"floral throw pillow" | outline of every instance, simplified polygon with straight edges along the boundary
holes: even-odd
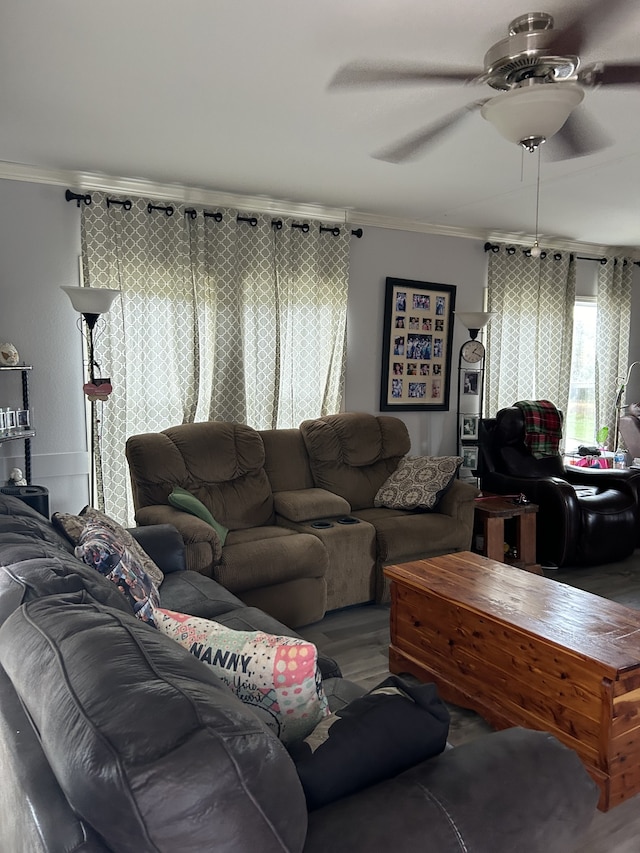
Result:
[[[91,522],[99,522],[117,534],[121,543],[126,546],[156,585],[159,587],[164,578],[162,571],[143,549],[128,530],[100,510],[87,506],[77,515],[66,513],[54,513],[51,520],[55,527],[63,532],[73,545],[77,545],[87,524]]]
[[[260,631],[239,631],[210,620],[156,607],[154,613],[156,628],[179,643],[224,681],[244,703],[250,705],[258,717],[285,743],[306,738],[324,716],[329,714],[328,704],[317,663],[317,651],[314,645],[301,639],[267,634]]]
[[[454,481],[462,461],[462,457],[454,456],[428,457],[413,457],[407,456],[402,459],[396,469],[379,489],[374,500],[374,506],[406,510],[433,510]]]
[[[113,530],[96,521],[87,523],[80,536],[80,540],[75,548],[75,556],[86,564],[94,568],[114,583],[130,603],[135,616],[155,627],[154,610],[160,603],[159,593],[154,583],[136,558]]]

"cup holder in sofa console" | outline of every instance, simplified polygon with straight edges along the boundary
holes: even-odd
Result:
[[[325,520],[318,520],[310,523],[310,526],[317,529],[325,529],[333,527],[333,523]]]
[[[350,516],[343,516],[345,517],[338,518],[337,521],[339,524],[348,525],[354,524],[358,524],[360,520],[354,517]]]

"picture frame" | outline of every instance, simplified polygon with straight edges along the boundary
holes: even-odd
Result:
[[[28,409],[21,409],[16,411],[17,421],[17,426],[19,429],[28,430],[30,427],[30,413]]]
[[[461,470],[474,471],[478,466],[478,445],[463,445],[461,449],[462,453],[463,461],[461,465]]]
[[[477,441],[478,439],[479,421],[481,417],[477,414],[460,414],[460,439],[463,441]]]
[[[449,411],[454,310],[457,287],[454,285],[386,277],[385,291],[380,406],[380,411]]]
[[[462,395],[468,395],[479,396],[480,388],[480,378],[481,370],[464,370],[462,378]]]

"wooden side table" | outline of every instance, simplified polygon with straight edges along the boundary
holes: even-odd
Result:
[[[539,575],[543,575],[542,567],[536,562],[536,516],[538,505],[531,503],[518,504],[515,499],[497,495],[484,495],[475,500],[475,515],[482,519],[484,538],[483,554],[490,559],[509,564]],[[507,557],[504,552],[505,519],[516,519],[516,540],[517,558]]]

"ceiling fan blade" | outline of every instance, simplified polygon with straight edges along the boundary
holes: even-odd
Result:
[[[563,126],[544,146],[546,153],[545,159],[556,161],[565,160],[584,156],[594,153],[610,146],[612,142],[611,138],[603,131],[600,125],[591,118],[585,109],[581,107],[574,111],[569,117]]]
[[[429,144],[436,140],[439,136],[473,112],[479,109],[488,99],[484,99],[479,101],[470,103],[445,116],[440,120],[392,145],[380,150],[372,155],[376,159],[392,163],[401,163],[414,158]]]
[[[590,2],[581,3],[578,11],[566,25],[557,31],[557,35],[552,39],[547,48],[550,53],[557,55],[579,55],[587,43],[591,42],[596,40],[600,32],[610,25],[624,10],[626,6],[633,8],[637,5],[637,0],[590,0]]]
[[[597,87],[603,85],[635,85],[640,84],[640,62],[624,62],[622,63],[595,63],[580,69],[578,75],[578,82],[587,87]]]
[[[340,68],[329,83],[329,88],[336,88],[371,85],[405,83],[451,82],[464,83],[479,82],[478,78],[483,74],[483,70],[475,68],[453,67],[431,68],[417,65],[379,64],[363,61],[355,61]]]

